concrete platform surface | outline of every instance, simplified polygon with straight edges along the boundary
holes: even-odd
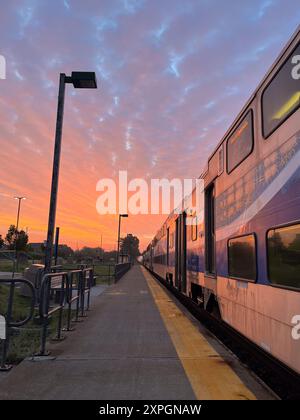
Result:
[[[70,333],[65,341],[49,345],[52,357],[37,361],[25,360],[0,380],[0,399],[53,399],[62,400],[85,399],[108,400],[156,400],[231,399],[274,399],[273,395],[216,340],[199,325],[169,294],[144,268],[135,265],[117,284],[95,293],[89,315],[82,323],[76,325],[76,330]]]

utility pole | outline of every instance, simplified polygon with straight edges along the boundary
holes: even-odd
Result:
[[[53,240],[55,224],[56,211],[57,203],[58,185],[60,161],[63,122],[65,95],[65,85],[68,83],[72,83],[75,88],[97,88],[96,76],[94,72],[72,72],[72,76],[67,76],[63,73],[60,74],[58,99],[57,114],[55,139],[53,165],[51,189],[48,223],[47,240],[45,254],[45,272],[51,272],[51,267],[53,247]]]
[[[55,260],[54,264],[56,267],[57,263],[58,253],[59,242],[59,238],[60,228],[58,227],[56,227],[55,244],[54,256]]]
[[[120,245],[120,238],[121,222],[121,218],[128,218],[128,214],[120,214],[119,217],[118,232],[118,236],[117,251],[117,255],[116,262],[118,265],[119,261]]]

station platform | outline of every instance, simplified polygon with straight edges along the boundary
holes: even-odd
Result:
[[[51,356],[33,360],[27,359],[0,379],[0,400],[17,399],[68,400],[82,399],[113,400],[231,400],[275,399],[272,393],[217,340],[199,324],[147,270],[136,264],[119,282],[93,298],[88,318],[76,325],[76,331],[68,333],[68,338],[60,343],[50,344]]]

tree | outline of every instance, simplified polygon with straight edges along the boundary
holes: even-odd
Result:
[[[288,249],[289,247],[289,250],[298,252],[299,254],[300,250],[300,234],[296,234],[294,240],[290,243]]]
[[[2,237],[2,235],[0,235],[0,249],[3,248],[5,242],[4,241]]]
[[[28,237],[28,236],[24,230],[17,230],[15,225],[10,225],[8,232],[6,235],[5,240],[6,246],[7,244],[8,249],[12,250],[16,249],[18,251],[24,251],[27,249]]]
[[[68,246],[63,244],[59,244],[58,247],[58,256],[64,259],[67,259],[73,256],[74,254],[74,252],[71,247]]]
[[[121,247],[120,245],[121,254],[125,255],[129,255],[132,260],[136,259],[140,254],[139,247],[139,239],[131,234],[128,234],[125,238],[121,238]]]
[[[98,260],[102,258],[104,251],[104,250],[99,247],[95,248],[87,247],[85,247],[80,250],[75,251],[75,258],[77,262],[84,261],[82,260],[89,261]]]

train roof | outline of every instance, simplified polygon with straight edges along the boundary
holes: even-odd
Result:
[[[284,55],[286,51],[300,34],[300,24],[283,48],[277,57],[274,62],[270,67],[261,81],[255,90],[251,95],[237,116],[229,127],[226,131],[221,140],[214,149],[213,153],[209,157],[207,161],[209,163],[212,158],[226,139],[237,123],[246,110],[257,94],[271,73],[276,67]],[[204,171],[200,174],[199,178],[203,178],[208,170],[207,166]]]

